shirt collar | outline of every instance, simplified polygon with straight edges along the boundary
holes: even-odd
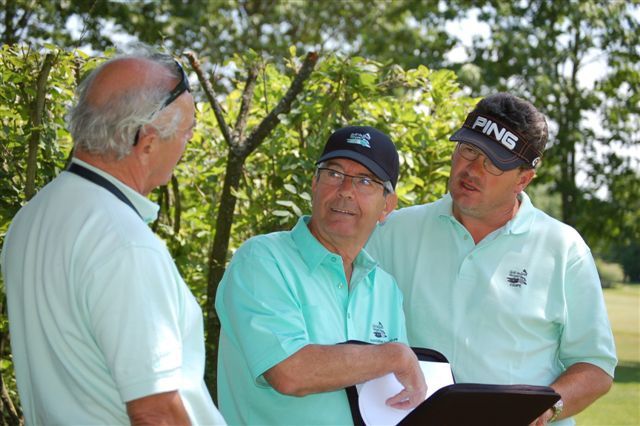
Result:
[[[313,271],[327,256],[340,257],[336,254],[332,253],[323,246],[311,233],[308,227],[308,224],[311,218],[310,216],[306,215],[300,218],[292,230],[292,238],[309,270]]]
[[[450,193],[446,193],[443,197],[436,201],[436,211],[439,217],[445,217],[455,219],[453,216],[453,205],[452,198]]]
[[[292,238],[297,247],[300,254],[310,271],[314,270],[328,258],[333,258],[340,262],[340,267],[342,267],[342,260],[341,256],[330,251],[325,247],[316,239],[308,228],[308,224],[312,216],[305,215],[300,218],[294,227],[291,232]],[[355,276],[356,270],[362,270],[365,275],[367,275],[374,271],[377,263],[363,248],[354,261],[354,274],[352,281]]]
[[[530,229],[534,216],[535,208],[527,194],[524,191],[517,195],[521,203],[515,216],[502,227],[503,233],[518,234],[525,233]],[[453,215],[453,202],[450,193],[446,193],[437,203],[436,210],[439,217],[444,218],[456,223],[459,223]]]
[[[520,234],[528,232],[534,219],[536,210],[527,194],[524,191],[517,195],[520,202],[519,208],[514,218],[511,219],[505,226],[505,233]]]
[[[86,162],[74,157],[72,161],[98,174],[111,182],[129,199],[143,219],[145,223],[153,222],[157,217],[159,209],[158,205],[136,191],[108,173]]]

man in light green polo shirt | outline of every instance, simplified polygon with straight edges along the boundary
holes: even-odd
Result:
[[[547,142],[547,125],[544,116],[529,102],[506,93],[499,93],[481,100],[461,128],[450,138],[458,143],[452,158],[449,193],[436,202],[398,210],[374,233],[366,249],[397,279],[404,296],[410,345],[435,348],[450,360],[457,382],[551,385],[563,398],[538,418],[536,426],[555,420],[564,425],[575,424],[570,418],[609,390],[616,363],[615,349],[598,275],[590,250],[576,231],[535,208],[524,190],[534,176]]]
[[[219,286],[216,299],[216,308],[221,324],[218,373],[218,392],[221,411],[229,424],[265,425],[274,424],[310,425],[315,424],[339,425],[352,423],[348,400],[343,388],[393,372],[404,389],[386,402],[395,408],[413,408],[425,398],[426,386],[415,355],[407,345],[401,295],[393,278],[381,269],[362,248],[376,224],[395,208],[397,200],[394,190],[398,175],[398,155],[394,145],[385,134],[371,127],[352,126],[337,130],[330,137],[321,156],[312,185],[312,215],[301,218],[292,230],[254,237],[243,244],[235,254]],[[374,345],[340,344],[351,340],[363,341]]]
[[[111,59],[94,69],[79,86],[77,103],[70,112],[69,127],[75,144],[71,166],[38,192],[16,215],[5,238],[1,261],[7,294],[11,344],[18,388],[26,425],[225,424],[206,388],[203,377],[205,360],[203,320],[200,306],[181,277],[165,245],[146,224],[156,219],[159,207],[146,197],[155,187],[166,184],[193,133],[195,107],[185,72],[171,56],[147,48]]]

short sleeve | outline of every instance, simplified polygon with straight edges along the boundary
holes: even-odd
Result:
[[[92,272],[92,277],[86,281],[91,283],[82,299],[87,304],[84,308],[92,334],[104,357],[104,362],[108,367],[124,402],[153,394],[179,389],[181,379],[182,351],[180,324],[182,319],[184,302],[180,285],[184,285],[168,253],[147,247],[130,247],[120,249],[114,253],[96,270]]]
[[[566,310],[564,329],[561,337],[559,358],[566,368],[578,362],[584,362],[596,365],[613,377],[616,362],[615,347],[597,270],[592,255],[588,251],[577,258],[573,263],[569,264],[566,272],[567,276],[567,284],[565,288]]]
[[[249,369],[257,384],[266,385],[265,381],[260,378],[263,373],[296,352],[310,342],[303,313],[295,291],[288,283],[267,246],[259,241],[250,240],[236,252],[221,282],[216,299],[216,309],[223,328],[233,344],[238,346],[247,361]]]

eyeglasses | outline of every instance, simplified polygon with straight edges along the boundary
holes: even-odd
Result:
[[[505,172],[500,169],[486,156],[479,150],[469,144],[463,143],[459,143],[456,150],[458,154],[466,160],[471,162],[475,161],[481,154],[484,157],[483,162],[484,169],[489,173],[495,176],[500,176]]]
[[[160,109],[161,110],[168,106],[177,99],[180,95],[186,91],[191,92],[189,81],[185,71],[181,64],[176,60],[174,60],[177,67],[181,76],[181,79],[176,86],[172,89],[167,98],[163,103]],[[140,127],[136,132],[133,145],[137,145],[139,137]]]
[[[318,180],[321,184],[325,184],[330,186],[337,187],[342,185],[346,177],[350,177],[353,186],[357,192],[363,195],[374,195],[378,190],[378,186],[388,190],[386,183],[381,182],[366,176],[357,176],[349,175],[333,169],[321,167],[317,169],[318,176]]]

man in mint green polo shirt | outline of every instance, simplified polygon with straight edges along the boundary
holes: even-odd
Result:
[[[590,250],[576,231],[536,209],[523,191],[533,178],[547,141],[547,125],[544,116],[530,103],[509,94],[500,93],[481,100],[461,128],[450,138],[458,143],[453,155],[448,195],[433,203],[411,207],[394,212],[372,237],[366,249],[397,279],[404,296],[410,345],[434,348],[448,357],[458,382],[549,385],[561,395],[561,401],[537,419],[536,425],[558,420],[558,424],[571,425],[572,417],[610,389],[616,361],[614,342],[603,299],[600,282]]]
[[[393,278],[377,266],[376,262],[362,249],[375,225],[396,207],[397,198],[394,189],[398,176],[399,162],[395,146],[384,133],[368,126],[351,126],[337,130],[331,135],[319,160],[312,186],[312,215],[301,218],[292,230],[254,237],[243,244],[234,255],[219,286],[216,298],[216,308],[221,324],[218,373],[218,392],[221,411],[229,424],[263,425],[276,424],[308,425],[315,424],[338,425],[353,424],[345,388],[393,372],[404,389],[386,402],[395,408],[413,408],[425,398],[426,386],[415,355],[407,345],[401,295]],[[351,340],[363,341],[374,345],[340,344]]]

